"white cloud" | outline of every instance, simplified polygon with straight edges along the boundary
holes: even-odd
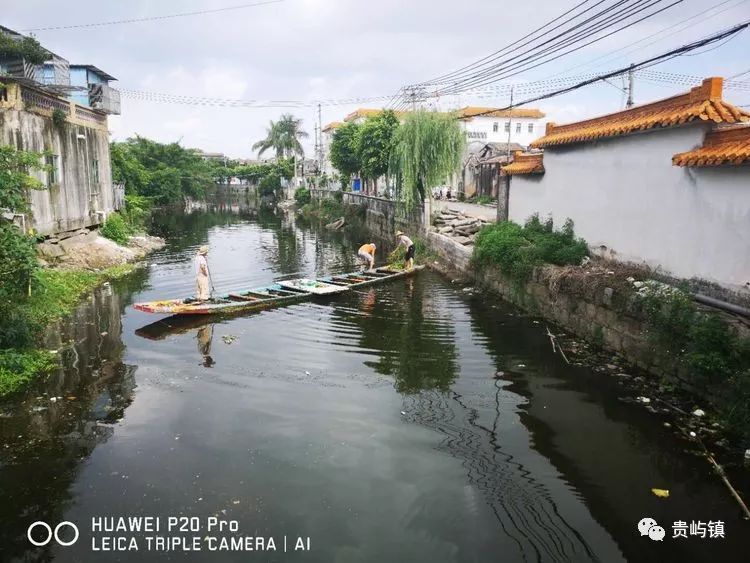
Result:
[[[46,46],[73,61],[96,64],[120,79],[120,88],[194,96],[267,100],[296,100],[333,99],[390,95],[402,85],[429,78],[460,67],[496,50],[565,11],[558,1],[544,0],[514,4],[512,9],[496,0],[477,0],[469,5],[447,0],[288,0],[282,3],[220,13],[128,25],[37,33]],[[159,104],[125,98],[122,117],[110,120],[114,137],[123,138],[136,133],[164,141],[182,140],[185,144],[236,156],[249,156],[251,144],[263,135],[268,121],[290,111],[304,120],[306,130],[311,133],[318,109],[228,108]],[[47,0],[28,0],[3,7],[3,24],[16,29],[157,15],[221,7],[211,0],[165,0],[158,3],[142,0],[116,4],[78,0],[62,3]],[[607,53],[706,9],[704,0],[685,0],[682,4],[642,24],[581,51],[513,79],[520,82],[544,78]],[[597,86],[536,104],[561,123],[621,108],[622,96],[613,87]],[[607,69],[626,64],[715,31],[747,17],[747,6],[740,5],[713,18],[693,20],[700,24],[624,57],[572,70],[573,74]],[[670,62],[657,69],[707,76],[746,71],[747,36],[741,35],[719,50]],[[636,85],[636,102],[642,102],[674,94],[685,87],[656,85],[640,81]],[[323,123],[338,119],[361,104],[323,107]],[[460,104],[490,105],[507,103],[507,98],[463,96]],[[312,135],[305,145],[312,149]],[[442,98],[440,103],[457,103]]]

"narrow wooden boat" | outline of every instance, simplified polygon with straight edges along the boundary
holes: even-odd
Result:
[[[268,286],[235,292],[213,297],[207,301],[199,301],[193,298],[161,300],[133,304],[134,308],[143,312],[176,315],[219,315],[275,307],[309,299],[318,296],[325,296],[345,292],[350,288],[375,284],[408,276],[424,268],[424,266],[416,266],[413,270],[395,271],[384,268],[330,276],[314,280],[302,279],[281,281]]]

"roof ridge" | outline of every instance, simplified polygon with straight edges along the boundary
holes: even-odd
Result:
[[[531,147],[538,147],[587,141],[607,137],[612,137],[654,128],[681,125],[698,119],[718,123],[736,123],[750,120],[750,114],[724,101],[721,97],[723,78],[713,77],[705,79],[701,85],[693,88],[688,92],[649,103],[589,119],[562,125],[548,123],[545,135],[531,143]]]

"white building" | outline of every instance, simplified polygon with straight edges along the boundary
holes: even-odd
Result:
[[[678,278],[701,278],[744,293],[750,286],[750,128],[736,125],[750,120],[750,114],[722,100],[722,78],[710,78],[687,93],[604,116],[565,125],[548,124],[546,134],[531,145],[545,150],[543,155],[522,155],[502,170],[511,176],[508,218],[521,223],[534,213],[552,217],[558,226],[567,218],[574,220],[576,233],[603,256],[621,261],[641,263]]]
[[[546,123],[544,113],[538,109],[532,108],[519,108],[511,110],[500,110],[493,108],[468,106],[457,110],[462,127],[466,133],[468,153],[473,153],[482,148],[488,143],[515,143],[527,147],[544,132]]]

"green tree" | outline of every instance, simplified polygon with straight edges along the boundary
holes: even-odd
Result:
[[[387,173],[393,145],[394,135],[399,126],[398,119],[393,111],[385,111],[376,116],[368,118],[359,128],[355,137],[355,147],[362,177],[368,179],[375,179]]]
[[[216,176],[212,163],[203,159],[196,151],[182,147],[177,143],[163,144],[137,136],[121,143],[112,143],[111,148],[113,175],[114,181],[125,183],[126,194],[146,196],[161,204],[165,204],[181,202],[187,197],[198,199],[204,197],[206,187],[214,183]]]
[[[345,181],[348,185],[348,177],[359,172],[361,168],[361,164],[359,156],[357,139],[359,135],[359,131],[361,126],[355,123],[346,123],[334,132],[330,148],[330,159],[334,167],[347,179]]]
[[[33,239],[18,228],[15,224],[0,217],[0,349],[24,343],[29,338],[28,328],[18,313],[18,304],[26,294],[34,272],[38,266]],[[29,174],[29,170],[42,168],[40,154],[18,150],[11,145],[0,146],[0,210],[16,213],[25,213],[29,211],[28,194],[29,189],[42,189],[43,185]]]
[[[418,111],[409,114],[395,133],[389,168],[391,174],[396,177],[396,188],[398,199],[408,210],[424,200],[427,190],[443,183],[454,173],[459,170],[465,143],[465,137],[457,121],[454,116],[434,112]]]
[[[308,133],[302,130],[302,120],[290,114],[283,114],[278,122],[270,121],[269,127],[267,127],[265,138],[257,142],[252,146],[253,150],[257,150],[259,156],[270,149],[274,150],[277,158],[290,158],[296,155],[303,156],[304,152],[299,139],[308,137]]]
[[[34,37],[15,37],[0,31],[0,58],[12,58],[19,57],[25,59],[26,62],[37,65],[46,62],[50,57],[50,53],[45,49],[41,45]]]

